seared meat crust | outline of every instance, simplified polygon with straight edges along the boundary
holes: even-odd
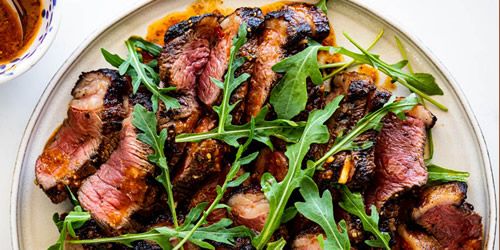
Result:
[[[84,179],[95,172],[99,165],[107,159],[118,143],[118,134],[121,127],[121,122],[125,115],[125,101],[130,87],[127,79],[120,76],[116,70],[102,69],[82,74],[72,91],[73,99],[69,104],[68,115],[63,124],[48,143],[35,164],[37,182],[55,204],[67,199],[66,186],[68,186],[75,191]]]
[[[214,84],[211,79],[212,78],[222,81],[228,66],[228,62],[233,39],[237,34],[240,26],[243,22],[247,24],[247,30],[251,32],[257,29],[263,21],[262,11],[258,8],[240,8],[225,18],[221,21],[222,35],[214,47],[210,52],[210,55],[207,64],[200,76],[197,88],[197,97],[206,105],[211,106],[217,99],[221,91],[219,87]]]
[[[309,38],[320,41],[328,35],[330,29],[327,17],[318,9],[314,6],[306,4],[285,5],[282,9],[268,13],[260,35],[256,51],[256,58],[245,105],[247,120],[257,115],[268,98],[271,89],[278,80],[280,76],[272,70],[272,66],[289,54],[293,54],[298,48],[303,48]]]
[[[345,95],[338,109],[331,118],[326,122],[330,133],[330,139],[327,144],[313,145],[308,155],[313,159],[320,159],[333,145],[337,136],[348,133],[354,127],[358,121],[368,113],[373,111],[379,108],[388,101],[390,94],[386,91],[377,89],[374,84],[372,78],[366,75],[355,72],[347,72],[337,75],[334,80],[332,88],[334,92],[325,98],[325,102],[333,100],[334,96]],[[327,188],[331,189],[334,184],[340,182],[346,184],[351,188],[356,189],[361,189],[366,188],[366,183],[372,180],[375,170],[375,151],[374,146],[370,148],[348,152],[341,152],[333,156],[332,160],[328,160],[323,166],[324,170],[317,171],[314,178],[322,189]],[[358,137],[355,141],[357,144],[370,143],[376,143],[377,131],[367,131]],[[346,172],[342,173],[345,166]]]
[[[220,16],[213,14],[205,14],[207,15],[196,16],[172,26],[165,34],[165,45],[159,59],[160,78],[169,86],[175,86],[179,92],[187,92],[194,93],[197,76],[202,73],[209,59],[210,52],[218,39],[220,38],[221,30],[219,23]]]

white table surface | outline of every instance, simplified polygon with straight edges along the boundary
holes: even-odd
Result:
[[[481,0],[471,1],[459,0],[422,0],[418,1],[410,0],[366,0],[367,4],[392,20],[400,24],[422,41],[448,69],[460,85],[475,113],[486,139],[495,173],[495,180],[498,184],[498,163],[499,113],[498,109],[499,77],[499,51],[498,0]],[[129,0],[88,0],[84,1],[72,0],[58,1],[63,12],[62,21],[56,39],[44,57],[30,70],[20,77],[0,86],[0,230],[1,249],[10,249],[9,210],[11,183],[17,150],[25,127],[39,98],[52,76],[79,44],[93,31],[138,2]]]

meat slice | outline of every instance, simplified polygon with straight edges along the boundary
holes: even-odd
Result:
[[[169,28],[164,37],[165,43],[163,50],[159,58],[160,78],[168,85],[177,87],[177,90],[181,92],[194,92],[196,85],[197,76],[201,74],[206,65],[209,60],[211,50],[221,35],[221,28],[219,24],[219,16],[214,14],[205,14],[207,15],[196,16],[192,17]]]
[[[482,245],[482,228],[481,217],[472,210],[472,206],[464,202],[466,191],[466,185],[463,183],[448,183],[428,188],[423,191],[420,201],[419,206],[413,210],[413,219],[438,241],[443,249],[481,249]]]
[[[148,157],[152,152],[151,148],[137,139],[137,130],[132,124],[132,113],[131,113],[123,122],[123,126],[121,132],[120,144],[110,157],[106,163],[102,165],[96,173],[84,181],[78,193],[79,200],[83,208],[91,213],[92,217],[100,224],[107,228],[118,230],[130,227],[130,216],[142,207],[147,189],[146,178],[154,173],[154,166],[148,162]]]
[[[264,194],[260,190],[259,188],[253,187],[246,188],[242,188],[241,192],[236,193],[230,197],[227,203],[231,208],[231,213],[230,215],[236,224],[243,225],[247,227],[256,231],[260,231],[263,229],[266,220],[269,213],[269,203]]]
[[[282,181],[286,175],[288,170],[288,162],[286,157],[283,152],[279,151],[272,151],[267,147],[261,150],[255,164],[255,168],[253,172],[252,177],[258,183],[260,183],[261,178],[264,173],[269,172],[275,177],[277,181]]]
[[[188,192],[192,191],[193,187],[199,186],[207,177],[216,173],[220,173],[223,168],[224,163],[223,158],[224,155],[227,150],[227,146],[213,139],[209,139],[196,143],[189,143],[183,161],[176,172],[173,182],[174,188],[181,192],[183,189]],[[200,122],[194,131],[196,133],[206,132],[215,127],[215,120],[211,118],[205,117]]]
[[[325,103],[330,101],[337,95],[345,95],[338,109],[334,114],[327,122],[327,124],[331,137],[327,144],[313,145],[308,157],[314,159],[319,159],[332,147],[338,135],[347,134],[355,126],[357,122],[367,114],[379,108],[385,104],[390,96],[389,92],[376,88],[373,78],[367,75],[354,72],[345,72],[336,76],[331,87],[332,93],[327,96]],[[349,152],[341,152],[328,159],[323,166],[324,170],[316,172],[315,179],[321,188],[330,188],[336,183],[347,184],[350,188],[359,189],[364,189],[375,173],[375,151],[374,146],[366,149]],[[365,143],[376,143],[377,131],[367,131],[356,138],[356,143],[361,145]]]
[[[401,120],[391,113],[386,116],[383,121],[383,127],[378,137],[375,149],[377,167],[376,172],[375,181],[372,189],[368,190],[366,197],[368,204],[374,204],[379,209],[383,206],[385,202],[398,193],[403,192],[412,188],[424,185],[427,181],[428,174],[427,169],[424,163],[424,149],[426,141],[426,129],[424,121],[418,118],[413,117],[408,114],[405,120]]]
[[[257,115],[268,98],[270,90],[277,81],[280,76],[272,70],[272,66],[280,61],[287,55],[296,52],[297,48],[301,48],[307,43],[305,39],[309,37],[315,40],[321,40],[327,36],[330,28],[327,18],[322,11],[314,6],[306,4],[294,4],[284,6],[282,9],[268,13],[266,17],[256,50],[256,57],[249,89],[245,106],[247,118],[253,116]]]
[[[323,249],[320,244],[318,240],[318,236],[321,234],[305,233],[307,234],[302,234],[296,237],[293,242],[292,244],[292,248],[290,249],[297,250],[319,250]],[[325,236],[322,237],[325,238]]]
[[[427,188],[422,192],[419,207],[414,209],[412,213],[412,218],[418,218],[434,207],[442,205],[453,205],[458,206],[463,203],[466,197],[467,189],[467,184],[462,182],[454,182],[440,185]]]
[[[431,236],[419,231],[412,231],[408,229],[405,225],[400,225],[397,230],[398,234],[397,243],[398,249],[409,250],[418,250],[422,249],[429,250],[435,250],[442,249],[439,243]]]
[[[175,138],[177,135],[185,133],[192,133],[196,127],[202,112],[200,105],[194,96],[188,94],[178,96],[177,99],[180,104],[180,108],[176,109],[169,109],[167,110],[162,106],[157,116],[159,128],[161,130],[166,129],[168,134],[167,138],[166,147],[168,149],[165,153],[169,162],[169,166],[176,166],[182,159],[187,143],[176,143]]]
[[[247,23],[247,29],[251,32],[256,30],[260,26],[264,19],[261,10],[258,8],[244,8],[238,8],[235,12],[224,18],[220,25],[222,29],[222,35],[214,47],[210,52],[208,62],[200,76],[197,88],[197,95],[200,100],[207,105],[210,106],[216,101],[221,91],[211,80],[211,78],[222,80],[228,66],[228,62],[233,38],[235,38],[242,23]]]
[[[95,172],[100,163],[106,160],[114,149],[117,143],[117,135],[120,129],[122,120],[124,116],[124,97],[128,94],[129,84],[126,78],[120,77],[117,71],[106,69],[88,72],[81,75],[72,92],[73,98],[70,102],[66,118],[51,140],[47,144],[43,152],[37,160],[35,169],[37,182],[55,204],[66,199],[67,195],[65,185],[74,190],[78,188],[84,179]]]

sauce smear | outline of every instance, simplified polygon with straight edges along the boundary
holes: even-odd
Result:
[[[21,53],[25,51],[34,40],[37,32],[41,24],[41,16],[42,6],[40,0],[19,0],[20,3],[24,11],[25,15],[21,17],[22,29],[18,24],[16,15],[10,7],[3,1],[0,2],[0,63],[9,61],[20,55]],[[24,36],[23,40],[19,39],[23,28],[24,30]]]

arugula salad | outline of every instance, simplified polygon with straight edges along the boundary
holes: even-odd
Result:
[[[401,52],[401,62],[387,62],[382,55],[371,52],[385,32],[380,32],[368,47],[355,41],[356,34],[342,34],[356,49],[352,49],[322,41],[318,19],[323,17],[328,25],[326,0],[322,0],[316,5],[290,5],[264,15],[259,11],[247,16],[236,10],[239,18],[229,15],[215,19],[223,37],[211,41],[206,26],[212,25],[211,14],[193,17],[177,26],[179,33],[170,27],[161,46],[134,35],[124,42],[128,55],[119,55],[102,48],[102,56],[131,87],[125,101],[130,110],[122,125],[119,145],[104,164],[93,172],[112,187],[114,179],[105,180],[103,168],[112,176],[114,158],[124,162],[118,172],[130,179],[120,182],[115,191],[99,194],[100,200],[127,189],[125,196],[91,205],[95,201],[85,190],[92,187],[100,193],[98,181],[85,186],[91,176],[78,185],[62,184],[73,205],[73,211],[52,217],[61,235],[50,250],[71,248],[80,245],[88,249],[328,249],[417,249],[410,246],[428,249],[453,248],[466,243],[474,250],[480,245],[482,233],[446,236],[441,224],[427,226],[429,220],[462,215],[469,228],[482,227],[481,218],[464,203],[468,173],[439,166],[433,160],[434,148],[431,130],[436,118],[429,110],[445,115],[448,109],[434,97],[444,94],[432,75],[414,71],[403,43],[396,36],[394,42]],[[396,96],[356,70],[361,66],[367,67],[409,92],[408,96]],[[135,219],[150,216],[157,211],[136,215],[144,207],[136,208],[153,197],[161,197],[147,206],[161,208],[161,216],[147,226],[137,226]],[[142,149],[144,176],[127,168],[140,153],[112,158],[126,149],[127,145]],[[106,205],[120,211],[133,211],[124,223],[104,212]],[[185,55],[206,46],[188,44],[192,36],[211,45],[210,51]],[[316,26],[299,36],[306,24],[294,23],[308,13]],[[434,207],[429,200],[445,201],[448,191],[461,199]],[[206,68],[221,66],[223,75],[207,73],[208,82],[203,81]],[[277,51],[273,44],[279,42],[278,31],[288,35]],[[182,130],[195,116],[198,128]],[[182,116],[183,111],[193,107],[203,111]],[[223,47],[227,45],[227,55],[211,56]],[[186,87],[182,83],[190,79],[200,86]],[[245,111],[258,107],[258,114],[245,116]],[[142,190],[142,185],[154,186],[154,194]],[[176,66],[179,61],[190,60],[197,56],[191,64]],[[216,99],[202,97],[208,88]],[[195,67],[198,73],[181,75]],[[187,95],[199,104],[191,107]],[[195,203],[198,194],[203,194],[204,200]],[[211,188],[197,192],[207,182]],[[123,198],[135,206],[124,207]],[[140,201],[133,196],[143,191]],[[182,149],[181,157],[172,152]],[[129,126],[134,132],[122,132]],[[204,177],[204,171],[212,171]]]

